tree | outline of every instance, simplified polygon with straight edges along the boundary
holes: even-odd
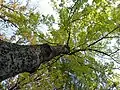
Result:
[[[19,74],[17,78],[12,78],[17,80],[7,79],[4,87],[4,83],[1,83],[1,88],[10,89],[10,90],[15,89],[37,89],[35,90],[44,89],[49,89],[86,90],[92,90],[96,89],[101,90],[111,89],[115,88],[118,89],[120,84],[119,79],[119,74],[114,72],[114,69],[120,69],[119,64],[120,66],[120,60],[119,62],[120,54],[120,29],[119,20],[120,12],[119,3],[115,3],[118,1],[102,0],[95,0],[91,1],[91,3],[86,0],[63,0],[59,3],[54,0],[52,0],[53,7],[56,11],[59,16],[57,18],[52,15],[45,15],[26,9],[27,6],[23,6],[25,9],[18,9],[21,7],[16,3],[12,4],[1,4],[0,16],[1,20],[1,26],[3,22],[6,28],[12,27],[16,30],[14,35],[10,39],[6,38],[1,34],[3,40],[0,41],[0,61],[1,67],[6,65],[10,67],[7,70],[10,72],[5,72],[5,66],[4,69],[0,68],[1,73],[0,78],[1,81],[9,77]],[[48,29],[48,33],[44,34],[38,30],[41,28],[37,28],[41,25],[45,25]],[[18,39],[15,44],[11,43],[13,39],[13,37],[17,37]],[[9,62],[6,57],[4,57],[8,55],[11,61]],[[17,64],[21,61],[25,61],[26,64],[23,63]],[[29,45],[21,45],[23,44],[31,44]],[[11,63],[12,59],[15,62]],[[58,28],[53,27],[56,25]],[[30,59],[26,58],[30,56]],[[8,62],[7,65],[4,63]],[[17,57],[20,55],[20,58]],[[6,73],[6,76],[3,75]],[[11,69],[13,66],[13,70]]]
[[[0,70],[1,75],[0,76],[0,81],[5,80],[7,78],[12,77],[20,73],[25,72],[33,73],[39,67],[41,63],[43,63],[47,62],[52,59],[52,58],[61,54],[65,54],[69,53],[69,47],[58,45],[60,46],[54,46],[54,47],[47,45],[49,44],[35,45],[25,45],[27,46],[23,45],[19,45],[10,43],[4,41],[0,41]]]

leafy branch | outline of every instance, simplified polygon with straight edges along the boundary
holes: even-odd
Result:
[[[71,14],[72,12],[72,15],[69,15],[68,21],[69,20],[74,16],[74,15],[77,10],[76,4],[77,5],[79,0],[77,0],[73,6],[72,7],[70,11]],[[68,37],[66,45],[69,46],[70,36],[71,33],[69,29],[68,31],[67,29]],[[69,21],[68,25],[72,22],[70,21]]]
[[[120,26],[118,26],[109,32],[104,36],[94,42],[90,44],[84,49],[78,49],[74,50],[68,54],[71,55],[80,51],[90,50],[89,49],[88,47],[92,46],[93,45],[94,45],[99,42],[105,38],[110,34],[119,28],[120,28]]]
[[[98,53],[100,53],[109,57],[113,60],[119,64],[120,64],[120,63],[115,60],[114,59],[111,55],[119,51],[120,49],[118,49],[110,54],[107,53],[102,51],[90,48],[89,47],[96,44],[97,43],[104,39],[108,37],[109,33],[110,34],[119,28],[120,28],[120,26],[118,26],[112,30],[102,37],[94,42],[90,44],[85,48],[81,49],[82,48],[74,50],[67,55],[71,55],[74,54],[80,51],[94,51]]]
[[[101,54],[105,55],[109,57],[117,63],[120,64],[120,63],[115,60],[111,55],[111,54],[109,54],[105,52],[98,50],[90,48],[86,48],[88,49],[79,49],[72,52],[67,55],[72,55],[80,51],[94,51]],[[116,51],[112,53],[112,54],[117,52],[119,50],[116,50]]]
[[[1,7],[3,7],[14,12],[19,12],[14,10],[15,9],[9,8],[9,7],[5,5],[1,5]]]
[[[13,25],[18,28],[18,26],[10,20],[5,18],[4,16],[0,15],[0,17],[3,21],[11,23]]]
[[[107,34],[96,41],[88,45],[88,47],[89,47],[96,44],[97,43],[105,38],[110,34],[116,30],[116,29],[120,28],[120,26],[118,26],[111,31],[107,33]]]
[[[68,37],[66,45],[69,46],[70,36],[71,33],[68,29]]]

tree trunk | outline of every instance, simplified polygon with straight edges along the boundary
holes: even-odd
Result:
[[[65,46],[66,45],[51,46],[47,44],[35,45],[20,45],[0,40],[0,81],[4,80],[10,77],[12,77],[20,73],[27,72],[32,73],[37,70],[41,63],[47,62],[51,60],[52,58],[61,54],[68,54],[69,52],[69,47]]]

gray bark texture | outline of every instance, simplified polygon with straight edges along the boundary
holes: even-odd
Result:
[[[61,54],[68,54],[69,52],[69,47],[68,47],[64,45],[51,46],[47,44],[35,45],[20,45],[13,43],[8,42],[1,40],[0,41],[0,82],[10,77],[12,77],[20,73],[27,72],[32,73],[36,71],[40,65],[41,64],[49,61],[53,58]]]

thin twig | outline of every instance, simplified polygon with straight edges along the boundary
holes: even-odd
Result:
[[[5,17],[0,15],[0,17],[3,21],[11,23],[13,25],[18,28],[18,26],[10,20],[9,19],[5,19]]]
[[[120,26],[117,26],[117,27],[113,29],[113,30],[109,32],[104,36],[96,41],[88,45],[88,47],[89,47],[96,44],[97,43],[102,40],[106,37],[117,29],[120,28]]]
[[[75,10],[74,7],[75,7],[78,1],[76,1],[72,8],[70,12],[71,14],[72,12],[72,10],[73,8],[74,10],[72,15],[70,17],[70,14],[68,20],[69,20],[72,18],[77,9],[76,7]],[[66,45],[69,46],[70,36],[71,33],[70,30],[67,30],[68,34],[68,37]],[[68,24],[69,25],[71,23],[70,20]]]
[[[68,31],[68,37],[66,45],[69,46],[70,37],[70,33],[72,32]]]
[[[120,38],[120,36],[107,36],[109,37],[104,37],[107,38]]]
[[[87,48],[97,43],[105,38],[110,34],[116,30],[116,29],[120,28],[120,26],[117,26],[117,27],[113,29],[113,30],[109,32],[104,36],[96,41],[90,44],[85,48],[84,49],[80,49],[74,50],[74,51],[69,53],[69,55],[71,55],[80,51],[84,51],[89,50]]]
[[[71,55],[74,54],[80,51],[94,51],[100,53],[109,57],[114,61],[119,64],[120,64],[119,62],[114,59],[111,55],[112,54],[107,54],[107,53],[99,50],[89,48],[85,49],[79,49],[72,52],[67,55]]]
[[[110,54],[110,55],[114,54],[120,50],[120,49],[116,48],[118,49],[116,50]]]
[[[19,13],[19,12],[13,9],[8,7],[9,6],[4,5],[0,5],[3,7],[9,10],[14,12]]]

